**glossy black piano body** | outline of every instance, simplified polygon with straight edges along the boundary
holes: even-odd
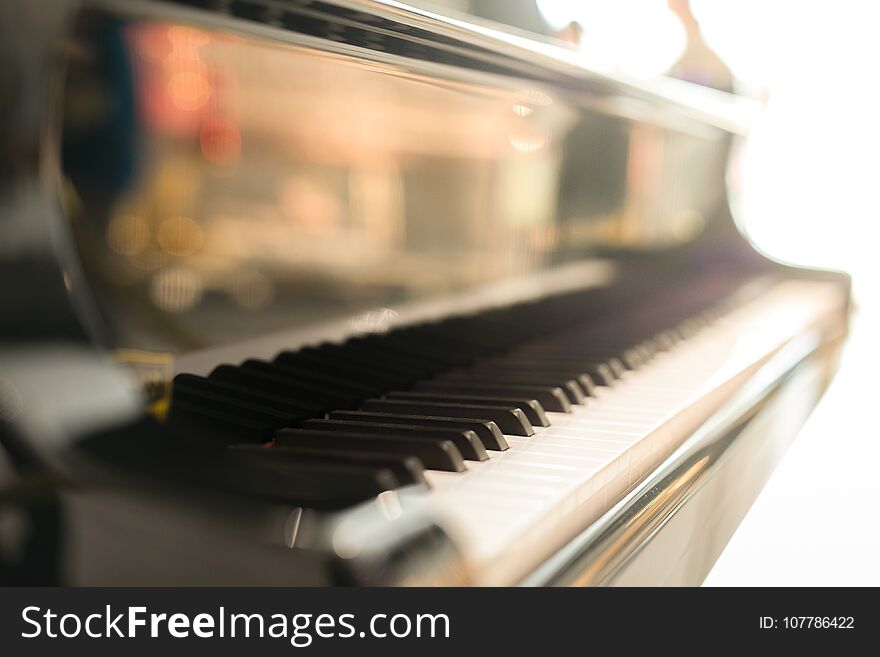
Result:
[[[558,47],[384,2],[69,2],[4,4],[2,25],[3,97],[0,140],[7,155],[1,172],[0,359],[4,389],[2,504],[19,519],[5,574],[13,582],[275,584],[524,583],[528,584],[697,583],[702,579],[830,377],[847,322],[848,282],[844,275],[788,268],[763,258],[739,233],[727,205],[726,164],[757,110],[750,102],[671,80],[639,81],[589,67]],[[694,281],[744,282],[762,278],[814,282],[836,291],[800,332],[721,391],[680,427],[667,453],[563,540],[548,540],[539,564],[483,578],[429,510],[364,503],[353,513],[323,504],[281,504],[186,455],[117,447],[148,444],[163,430],[146,409],[180,430],[211,418],[217,435],[238,421],[244,433],[267,413],[257,384],[294,369],[303,412],[276,398],[269,415],[288,418],[287,426],[357,408],[423,417],[441,414],[453,390],[458,407],[503,406],[540,394],[561,412],[589,390],[557,385],[544,348],[532,347],[498,380],[481,360],[524,348],[533,322],[561,332],[572,319],[569,300],[586,303],[585,330],[646,304],[648,320],[686,340],[676,324],[711,306],[708,301],[676,316],[656,295],[687,299]],[[362,470],[301,451],[302,477]],[[387,386],[369,387],[375,360],[357,361],[364,349],[388,352]],[[317,392],[334,386],[333,355],[350,362],[343,391],[325,404]],[[497,340],[480,341],[461,326],[504,316]],[[392,376],[427,363],[434,370],[401,383]],[[247,468],[262,455],[242,448],[233,462]],[[672,347],[655,335],[647,359]],[[450,369],[474,366],[466,386]],[[175,373],[178,393],[167,409]]]

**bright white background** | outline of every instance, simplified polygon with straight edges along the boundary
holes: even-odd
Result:
[[[839,375],[705,581],[707,585],[880,585],[880,341],[880,16],[880,3],[870,0],[692,0],[692,6],[708,44],[723,58],[743,87],[767,99],[767,111],[745,150],[737,212],[758,248],[782,260],[849,271],[853,275],[859,310]],[[576,19],[584,26],[584,52],[642,76],[666,71],[684,46],[684,34],[662,0],[540,0],[539,6],[549,22],[559,26]]]

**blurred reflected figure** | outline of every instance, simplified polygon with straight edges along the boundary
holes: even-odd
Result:
[[[725,63],[709,46],[701,33],[699,24],[691,11],[690,0],[666,0],[670,10],[677,16],[685,30],[687,40],[685,50],[668,72],[671,77],[680,79],[728,92],[732,92],[734,89],[732,73]]]
[[[554,33],[554,37],[560,40],[571,44],[575,46],[579,46],[581,42],[583,34],[583,28],[581,24],[576,21],[570,21],[567,25]]]

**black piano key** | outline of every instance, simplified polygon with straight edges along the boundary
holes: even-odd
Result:
[[[391,340],[390,336],[384,335],[377,339],[367,340],[363,338],[354,338],[344,344],[357,349],[363,353],[372,354],[379,358],[387,358],[396,363],[403,363],[411,367],[417,368],[421,372],[430,372],[451,366],[442,357],[414,349],[407,349],[406,346]]]
[[[674,328],[670,328],[655,336],[658,345],[662,350],[667,351],[678,345],[682,338]]]
[[[326,448],[379,453],[391,453],[402,456],[413,456],[420,459],[430,469],[454,472],[460,472],[466,469],[461,453],[452,441],[439,439],[379,436],[367,433],[346,433],[316,430],[294,429],[286,429],[278,432],[275,437],[275,444],[279,446],[287,445],[320,448]]]
[[[485,355],[502,351],[506,345],[516,342],[515,336],[510,331],[507,335],[500,334],[485,325],[487,321],[475,316],[467,318],[457,318],[445,321],[438,324],[421,327],[412,327],[406,330],[420,333],[428,341],[439,339],[452,344],[460,344],[469,353]]]
[[[310,354],[321,354],[331,357],[370,367],[375,367],[402,376],[420,378],[429,375],[432,371],[432,367],[427,367],[422,363],[412,363],[403,358],[392,358],[386,353],[380,353],[363,345],[346,345],[324,344],[317,347],[309,347],[301,350],[301,353]]]
[[[327,463],[270,454],[272,449],[230,452],[228,465],[223,471],[223,483],[245,493],[292,505],[325,509],[339,509],[374,498],[383,492],[399,488],[400,484],[390,468],[369,464],[345,463]]]
[[[401,437],[447,439],[453,441],[466,460],[486,461],[489,457],[482,442],[474,432],[467,430],[444,428],[416,427],[389,423],[374,423],[346,420],[324,419],[313,419],[303,423],[303,428],[310,429],[344,432],[354,432]]]
[[[484,446],[488,449],[499,451],[507,450],[509,446],[497,424],[492,421],[460,418],[434,417],[430,416],[360,411],[334,411],[329,414],[329,419],[348,420],[363,422],[392,423],[401,425],[412,426],[443,427],[473,431],[480,439]]]
[[[569,374],[583,366],[583,362],[574,362],[570,359],[562,358],[552,354],[548,355],[543,353],[531,353],[525,350],[518,350],[508,354],[478,361],[468,370],[459,371],[479,371],[484,369],[494,371],[498,369],[514,369],[526,372],[531,370],[557,373]]]
[[[319,407],[309,404],[299,403],[290,399],[212,379],[190,374],[178,374],[173,381],[173,390],[172,397],[181,390],[204,391],[225,395],[239,400],[251,402],[289,413],[292,416],[299,416],[303,418],[313,417],[319,412]]]
[[[484,383],[463,381],[458,383],[437,383],[430,380],[423,383],[417,383],[413,389],[416,392],[436,392],[446,394],[460,393],[466,395],[478,395],[484,397],[527,397],[535,400],[548,411],[554,411],[558,413],[571,413],[571,403],[562,388],[558,386],[544,386],[510,383]]]
[[[594,364],[588,364],[580,366],[583,371],[583,376],[588,377],[591,385],[590,395],[594,394],[592,388],[596,385],[609,386],[613,384],[619,377],[608,363],[596,363]]]
[[[498,345],[492,342],[484,335],[475,335],[473,331],[465,330],[462,324],[456,324],[448,322],[432,323],[419,326],[411,326],[397,330],[394,334],[395,337],[399,336],[400,340],[435,350],[439,353],[460,359],[469,359],[498,351]]]
[[[281,365],[314,369],[321,372],[375,386],[384,389],[409,385],[416,378],[409,374],[404,375],[383,369],[381,365],[365,365],[330,355],[313,351],[299,351],[295,352],[283,352],[276,356],[273,362]]]
[[[537,400],[524,397],[493,397],[477,395],[471,395],[460,393],[445,393],[398,391],[394,391],[386,394],[388,399],[411,399],[417,401],[431,401],[445,403],[460,403],[481,406],[505,406],[517,408],[523,412],[533,426],[550,426],[550,423],[542,406]]]
[[[628,349],[608,350],[578,349],[574,347],[560,348],[537,350],[531,350],[519,352],[529,357],[546,358],[554,358],[575,365],[581,362],[595,364],[603,363],[608,365],[617,376],[621,377],[628,370],[635,370],[644,363],[637,351]]]
[[[634,370],[643,366],[651,359],[652,355],[647,347],[643,345],[637,345],[626,349],[621,352],[618,357],[628,369]]]
[[[606,360],[603,364],[610,370],[617,379],[622,378],[625,374],[627,369],[619,358],[611,357]]]
[[[511,375],[522,377],[530,376],[538,380],[538,377],[555,381],[573,379],[578,383],[587,395],[593,395],[593,389],[597,382],[601,385],[610,385],[619,378],[607,363],[592,363],[584,360],[532,357],[517,357],[508,358],[495,360],[477,364],[469,371]]]
[[[308,370],[303,368],[298,368],[256,359],[247,359],[238,366],[243,369],[249,369],[309,384],[313,384],[344,393],[365,397],[371,396],[376,393],[377,387],[360,384],[358,382]]]
[[[214,440],[230,444],[240,442],[263,443],[271,440],[276,430],[273,424],[235,416],[220,411],[189,404],[185,402],[176,402],[171,405],[167,422],[173,432],[185,435],[192,434],[197,438],[206,442]]]
[[[616,355],[608,358],[598,359],[586,358],[572,359],[576,368],[581,369],[600,385],[611,385],[616,381],[622,378],[626,373],[627,369]],[[581,365],[582,361],[587,361],[587,364]]]
[[[677,325],[674,330],[683,339],[691,339],[703,328],[699,321],[693,318],[688,318]]]
[[[422,415],[455,418],[490,420],[496,423],[502,432],[510,435],[529,436],[534,435],[534,429],[525,414],[519,408],[502,406],[484,406],[455,403],[442,403],[434,402],[384,398],[366,400],[361,406],[362,410],[415,415]]]
[[[546,411],[563,412],[571,412],[571,402],[561,387],[518,384],[467,382],[455,382],[439,383],[431,381],[416,384],[413,391],[418,392],[452,394],[457,393],[490,397],[517,397],[521,396],[536,399]]]
[[[249,387],[255,390],[263,390],[277,395],[281,394],[288,395],[293,399],[300,400],[314,404],[324,411],[334,408],[350,408],[357,405],[358,398],[349,394],[344,394],[316,385],[294,382],[286,378],[251,370],[247,370],[229,365],[220,365],[211,372],[209,378]]]
[[[307,462],[311,461],[324,463],[359,464],[385,467],[392,471],[401,486],[414,485],[425,487],[429,486],[424,474],[425,466],[418,458],[409,456],[400,456],[395,454],[378,452],[374,453],[346,451],[338,449],[282,446],[233,445],[228,450],[235,452],[242,450],[249,451],[257,451],[263,454],[268,453],[270,457],[293,458]]]
[[[428,386],[440,386],[463,390],[467,388],[484,389],[505,389],[525,391],[530,389],[537,400],[541,402],[545,409],[560,412],[569,412],[572,404],[584,404],[588,396],[580,383],[574,379],[548,376],[533,376],[510,373],[502,375],[493,375],[470,371],[457,371],[441,374],[427,381],[417,383],[413,390],[428,389]]]
[[[587,400],[588,390],[577,377],[566,374],[555,374],[551,372],[531,371],[512,369],[490,368],[483,369],[457,370],[438,375],[429,381],[433,383],[451,384],[467,383],[493,385],[503,385],[508,384],[534,386],[551,386],[555,388],[561,388],[570,403],[575,404],[582,404]],[[592,386],[588,389],[592,391]]]
[[[577,376],[579,381],[583,382],[583,377],[594,385],[611,385],[625,374],[626,369],[617,357],[602,358],[578,357],[573,355],[567,358],[555,356],[547,356],[533,355],[514,358],[501,362],[491,364],[495,367],[508,367],[515,370],[530,369],[543,372],[551,372],[561,375]]]
[[[462,345],[455,345],[423,335],[408,335],[400,332],[377,336],[368,336],[356,339],[371,344],[414,357],[428,359],[447,367],[463,366],[470,362],[473,358],[462,354]]]
[[[223,394],[202,390],[193,390],[186,386],[181,386],[173,388],[172,404],[184,403],[202,408],[215,410],[234,416],[266,423],[279,428],[298,425],[304,418],[301,413],[291,413],[258,403],[243,400],[228,394]]]

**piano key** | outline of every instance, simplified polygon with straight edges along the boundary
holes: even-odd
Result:
[[[210,373],[209,378],[233,383],[257,390],[261,390],[276,394],[288,395],[295,400],[314,403],[322,409],[327,410],[334,408],[348,408],[355,407],[359,401],[357,397],[328,389],[324,387],[311,384],[294,382],[287,378],[256,371],[243,369],[229,365],[220,365]]]
[[[402,486],[413,485],[426,487],[430,486],[425,478],[425,466],[418,458],[410,456],[400,456],[395,454],[378,452],[373,453],[348,451],[337,449],[301,447],[288,445],[267,447],[247,444],[230,446],[229,451],[253,450],[268,454],[273,457],[288,457],[308,461],[349,464],[364,464],[389,468]]]
[[[462,354],[462,344],[450,344],[442,339],[435,339],[426,340],[425,335],[415,335],[395,332],[390,334],[366,336],[354,339],[367,344],[375,345],[415,357],[430,359],[447,367],[455,367],[465,365],[472,361],[473,357]]]
[[[363,338],[353,338],[345,342],[343,347],[379,361],[386,359],[398,366],[404,366],[419,374],[427,374],[449,367],[445,359],[439,357],[435,354],[431,355],[417,352],[390,341],[389,336],[383,335],[381,340],[367,340]]]
[[[695,318],[689,318],[677,325],[674,330],[684,339],[692,338],[701,328],[700,324]]]
[[[489,359],[478,362],[470,370],[458,370],[462,372],[467,372],[499,374],[500,373],[522,377],[529,376],[551,380],[558,386],[562,381],[573,380],[589,395],[595,384],[593,372],[598,371],[598,366],[588,362],[537,355],[522,355],[518,352],[505,357]]]
[[[477,335],[473,330],[473,317],[469,330],[464,324],[447,321],[431,324],[401,328],[394,335],[405,341],[409,341],[424,348],[431,348],[446,353],[458,354],[460,358],[472,358],[498,352],[499,344],[489,339],[487,335]]]
[[[571,403],[562,388],[557,386],[547,386],[543,387],[523,384],[515,384],[468,382],[455,382],[439,383],[431,381],[419,383],[414,386],[414,391],[432,393],[458,393],[491,397],[510,396],[508,397],[527,396],[539,402],[546,411],[563,412],[571,412]]]
[[[441,374],[427,381],[418,383],[415,387],[432,384],[446,385],[505,386],[545,388],[559,389],[565,396],[569,404],[585,404],[588,394],[584,387],[577,379],[536,373],[525,374],[509,372],[501,374],[493,374],[472,370],[456,370],[451,372]],[[553,403],[544,404],[540,398],[546,410],[557,410],[547,407]],[[595,388],[591,384],[590,391]]]
[[[611,385],[625,373],[625,368],[614,358],[610,358],[605,362],[591,362],[587,359],[565,358],[535,355],[522,355],[518,353],[503,359],[497,359],[477,364],[472,370],[476,372],[510,373],[524,376],[531,374],[547,377],[575,378],[590,396],[596,383],[600,385]]]
[[[552,427],[539,428],[531,439],[510,436],[510,450],[460,476],[446,477],[441,473],[427,473],[436,487],[431,495],[433,506],[459,534],[464,550],[478,567],[482,584],[514,581],[546,553],[547,540],[563,545],[573,525],[584,526],[620,499],[628,489],[674,450],[690,433],[673,430],[684,418],[709,417],[724,401],[707,392],[707,382],[717,392],[759,363],[811,320],[792,308],[815,307],[817,300],[805,294],[796,302],[787,295],[764,299],[748,312],[736,312],[737,319],[726,318],[657,355],[611,387],[601,387],[590,406],[574,406],[570,414],[552,414]],[[510,546],[515,544],[524,561],[512,567]]]
[[[519,408],[502,406],[484,406],[464,404],[421,401],[383,398],[366,400],[361,406],[362,410],[417,415],[437,416],[441,417],[477,419],[495,422],[504,434],[528,436],[534,435],[534,429],[525,414]]]
[[[603,363],[607,364],[618,376],[622,376],[625,371],[637,369],[646,363],[650,358],[649,354],[635,347],[599,349],[592,345],[580,347],[576,344],[567,342],[560,345],[558,344],[528,347],[516,353],[542,357],[555,357],[573,364],[584,362],[596,364]]]
[[[291,413],[258,403],[247,401],[229,394],[223,394],[202,390],[195,390],[185,386],[181,386],[173,390],[172,404],[177,403],[186,403],[190,405],[219,411],[234,416],[268,423],[276,427],[294,426],[304,419],[302,413]]]
[[[305,368],[299,368],[257,359],[248,359],[239,364],[240,368],[263,372],[301,382],[313,384],[342,392],[365,397],[374,395],[378,387],[360,384],[357,382],[323,373],[319,373]]]
[[[412,363],[403,358],[390,358],[386,353],[379,353],[363,345],[353,345],[348,343],[344,345],[330,344],[323,344],[317,347],[310,347],[303,349],[300,353],[314,353],[321,354],[371,367],[377,367],[402,376],[420,378],[430,375],[433,371],[432,367],[427,367],[422,363]]]
[[[489,458],[484,445],[477,435],[469,430],[442,428],[418,427],[388,423],[373,423],[348,420],[324,419],[313,419],[305,422],[302,428],[331,431],[367,433],[378,435],[396,436],[418,438],[426,438],[447,439],[453,441],[466,460],[484,461]]]
[[[622,378],[626,374],[626,369],[623,363],[620,359],[615,357],[611,357],[606,360],[603,364],[607,366],[617,379]]]
[[[651,339],[657,350],[663,352],[668,351],[674,347],[680,340],[679,337],[673,329],[668,329],[658,334]]]
[[[393,399],[409,399],[417,401],[434,401],[444,403],[461,403],[482,406],[507,406],[517,408],[523,412],[533,426],[549,426],[550,423],[542,406],[537,400],[523,397],[495,397],[454,393],[443,393],[400,391],[394,391],[386,394],[386,398]]]
[[[402,456],[413,456],[419,458],[429,469],[451,472],[463,472],[466,468],[461,453],[452,441],[443,439],[381,436],[368,433],[348,432],[343,433],[310,429],[284,429],[275,434],[275,444],[279,446],[287,445],[318,448],[326,448],[377,453],[391,453]]]
[[[413,344],[398,334],[390,333],[389,334],[362,336],[348,340],[345,344],[358,347],[366,351],[381,354],[412,364],[427,368],[444,368],[452,366],[463,360],[459,357],[454,359],[449,353],[435,346]]]
[[[312,417],[319,413],[319,407],[312,404],[297,402],[288,398],[282,397],[232,384],[195,375],[183,373],[176,376],[173,381],[172,395],[184,389],[196,391],[202,390],[230,396],[243,401],[248,401],[286,412],[293,416]]]
[[[643,366],[649,362],[653,356],[652,351],[648,345],[644,344],[638,344],[623,351],[619,357],[628,368],[633,369],[637,369]]]
[[[262,443],[271,440],[276,430],[272,423],[239,417],[217,410],[202,407],[179,401],[171,404],[167,423],[176,433],[192,434],[207,442],[214,440],[227,443],[244,442]]]
[[[374,498],[383,492],[400,488],[400,483],[390,468],[372,464],[344,463],[330,463],[278,453],[273,448],[243,451],[230,451],[229,464],[223,471],[223,483],[242,492],[263,497],[286,504],[316,508],[339,509]]]
[[[473,431],[488,450],[504,451],[509,448],[508,442],[497,425],[493,421],[459,418],[435,417],[429,416],[360,411],[334,411],[329,414],[329,419],[350,420],[364,422],[391,423],[410,426],[445,427]]]
[[[488,317],[482,316],[450,318],[438,324],[417,327],[428,342],[435,339],[447,340],[451,338],[451,342],[465,344],[469,353],[484,354],[496,353],[503,350],[505,346],[516,342],[515,331],[510,331],[506,334],[500,333],[500,327]]]
[[[521,357],[517,355],[513,355],[503,361],[499,361],[499,365],[506,364],[513,368],[527,368],[539,371],[566,373],[584,378],[579,379],[581,383],[591,388],[596,385],[611,386],[621,375],[616,372],[612,364],[615,358],[610,358],[605,362],[591,362],[585,359],[543,357]]]
[[[391,387],[397,387],[409,385],[414,379],[411,375],[402,375],[398,373],[385,370],[380,366],[367,366],[317,352],[289,351],[278,354],[273,361],[281,365],[314,370],[327,374],[387,389]]]

